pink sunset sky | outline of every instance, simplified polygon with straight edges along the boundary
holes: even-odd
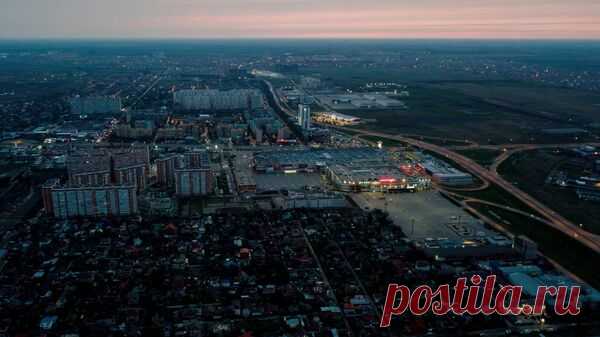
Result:
[[[0,15],[0,38],[251,38],[513,38],[600,39],[600,0],[375,0],[369,1],[341,0],[105,0],[3,0]]]

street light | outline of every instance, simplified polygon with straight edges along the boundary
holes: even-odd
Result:
[[[542,331],[544,328],[545,320],[546,319],[542,317],[540,320],[540,325]]]

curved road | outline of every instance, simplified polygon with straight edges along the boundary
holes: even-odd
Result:
[[[335,126],[334,128],[345,131],[395,140],[442,155],[456,163],[482,180],[490,182],[500,187],[541,215],[547,219],[547,224],[569,236],[577,240],[597,253],[600,253],[600,236],[594,234],[586,231],[568,220],[549,208],[505,180],[496,173],[486,169],[468,158],[444,147],[399,135],[392,135],[384,133],[344,127]],[[270,82],[265,81],[274,99],[274,101],[280,109],[289,115],[295,115],[290,110],[281,105],[280,99]],[[565,144],[557,146],[580,146],[584,144]],[[538,147],[556,147],[556,143],[551,145],[541,145]],[[536,146],[532,144],[522,144],[521,148],[525,145]]]
[[[500,208],[509,211],[524,215],[527,215],[545,224],[549,225],[547,220],[538,217],[516,209],[502,205],[493,203],[478,199],[470,199],[459,201],[454,199],[461,204],[464,209],[478,216],[482,220],[493,227],[500,232],[505,233],[507,236],[512,238],[514,234],[506,230],[503,224],[501,224],[482,213],[478,210],[470,206],[469,203],[481,203]],[[540,252],[538,253],[543,256],[556,268],[573,279],[583,284],[588,284],[578,276],[567,269],[551,258]],[[451,198],[458,196],[462,198],[462,196],[443,190],[440,192],[446,194]]]
[[[458,150],[470,150],[474,149],[491,150],[505,150],[514,149],[525,148],[529,147],[533,149],[554,148],[574,148],[579,147],[585,145],[600,146],[600,143],[596,142],[583,142],[581,143],[569,143],[547,144],[534,144],[528,143],[510,144],[488,145],[483,145],[475,144],[463,146],[462,145],[448,146],[449,149]]]
[[[497,171],[500,165],[511,156],[516,153],[524,151],[542,149],[549,149],[558,148],[562,149],[575,148],[579,147],[583,145],[589,145],[597,147],[600,147],[600,143],[588,143],[582,144],[570,143],[568,144],[521,144],[506,151],[496,158],[490,168],[491,171],[497,174]]]
[[[392,135],[374,131],[370,131],[340,127],[335,127],[337,129],[400,141],[442,155],[458,164],[468,171],[481,179],[495,184],[508,192],[547,219],[550,226],[574,238],[596,252],[600,254],[600,237],[592,233],[588,232],[577,226],[527,194],[505,180],[497,174],[486,169],[466,157],[448,149],[437,145],[398,135]]]

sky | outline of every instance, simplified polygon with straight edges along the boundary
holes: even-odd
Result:
[[[0,38],[10,39],[17,38],[433,38],[482,39],[600,39],[600,0],[360,0],[94,0],[0,0]]]

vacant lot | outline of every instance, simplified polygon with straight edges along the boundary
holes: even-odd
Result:
[[[492,83],[474,83],[455,82],[436,85],[440,89],[452,89],[469,96],[477,97],[489,102],[494,102],[501,106],[506,106],[544,118],[585,123],[600,122],[599,106],[600,100],[600,94],[585,91],[562,88],[546,87],[535,85],[528,85],[511,82],[504,83],[500,82]]]
[[[484,166],[488,166],[493,164],[495,158],[501,154],[501,151],[496,150],[480,149],[470,149],[464,150],[455,151],[463,155]]]
[[[366,119],[373,119],[377,122],[364,124],[359,127],[394,133],[415,134],[426,136],[475,141],[484,144],[493,143],[532,143],[571,142],[597,139],[595,134],[569,134],[551,135],[544,132],[545,129],[578,128],[595,132],[599,131],[589,126],[600,124],[600,94],[561,88],[547,87],[519,82],[504,82],[483,81],[479,82],[417,82],[409,85],[410,97],[401,98],[407,105],[407,109],[390,109],[382,110],[372,109],[341,111]]]

